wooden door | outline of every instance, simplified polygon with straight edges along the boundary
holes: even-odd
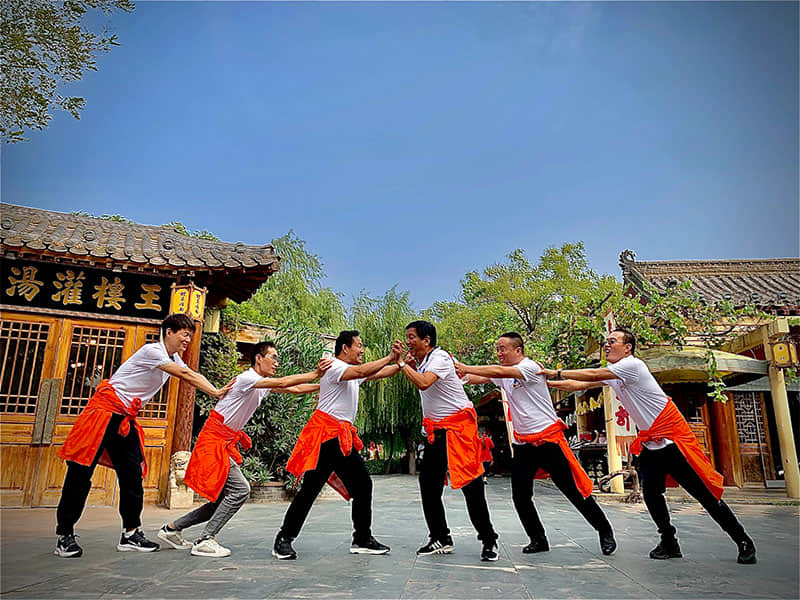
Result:
[[[52,432],[54,423],[52,411],[48,410],[52,399],[57,395],[58,385],[54,385],[53,373],[59,340],[61,321],[56,318],[5,313],[0,320],[0,426],[0,502],[3,506],[30,506],[41,452],[42,437]]]
[[[42,438],[38,471],[32,498],[32,506],[54,506],[58,503],[67,465],[57,454],[81,411],[85,407],[101,380],[109,378],[133,350],[135,327],[99,321],[81,320],[64,320],[61,329],[61,341],[55,366],[54,381],[59,390],[55,407],[51,404],[49,408],[54,414],[54,425],[51,436]],[[114,503],[115,477],[113,470],[98,465],[92,478],[92,485],[87,504],[110,505]]]
[[[59,500],[67,465],[57,454],[78,417],[101,380],[109,378],[122,362],[144,344],[160,340],[158,326],[121,324],[103,321],[38,316],[22,313],[4,313],[0,322],[0,462],[2,469],[0,480],[0,503],[4,506],[56,506]],[[149,471],[144,481],[145,501],[163,501],[167,483],[173,422],[178,385],[172,382],[145,405],[138,420],[145,430],[145,454]],[[117,503],[116,475],[112,470],[98,465],[93,477],[87,505],[112,505]]]

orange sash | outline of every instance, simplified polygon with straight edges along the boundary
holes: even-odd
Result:
[[[667,438],[674,442],[689,464],[713,495],[719,500],[723,493],[723,476],[715,471],[688,424],[672,400],[668,400],[666,405],[649,429],[639,431],[638,436],[631,445],[630,452],[637,455],[642,451],[642,443],[652,441],[657,442]],[[679,485],[668,475],[666,484],[672,488]]]
[[[118,429],[120,435],[125,436],[129,435],[131,423],[136,429],[140,444],[142,459],[142,478],[148,473],[145,456],[144,431],[135,419],[142,405],[140,399],[135,398],[130,409],[121,401],[108,380],[102,380],[74,424],[58,454],[61,458],[86,466],[91,465],[102,443],[104,435],[113,414],[125,415]],[[105,448],[97,464],[112,468],[113,464]]]
[[[569,464],[570,470],[576,485],[582,496],[586,498],[592,494],[593,488],[593,483],[583,469],[568,444],[563,432],[567,427],[563,421],[558,420],[540,432],[531,434],[520,434],[514,430],[514,436],[517,441],[531,444],[537,446],[547,442],[558,444]],[[549,476],[545,470],[539,468],[535,476],[538,480]]]
[[[446,433],[448,466],[452,488],[459,489],[470,483],[484,472],[481,460],[481,442],[478,436],[477,423],[477,415],[473,407],[469,407],[437,421],[425,417],[422,424],[429,443],[433,443],[435,430],[445,429]]]
[[[242,431],[236,431],[224,424],[224,419],[222,415],[213,409],[197,438],[184,478],[185,484],[212,502],[216,501],[223,489],[229,474],[230,468],[229,458],[233,459],[237,464],[241,464],[243,459],[239,450],[239,444],[245,450],[252,448],[252,441],[248,435]]]
[[[363,443],[357,434],[357,428],[347,421],[338,419],[320,410],[315,410],[308,422],[302,430],[287,464],[287,470],[299,479],[305,472],[316,468],[318,463],[321,444],[333,438],[338,438],[341,451],[344,457],[349,456],[353,448],[360,452],[363,448]],[[328,479],[328,484],[347,500],[351,499],[345,487],[334,471]]]

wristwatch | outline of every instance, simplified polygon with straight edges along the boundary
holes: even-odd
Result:
[[[401,360],[396,363],[400,370],[402,370],[406,365],[405,361]]]
[[[560,380],[562,379],[562,369],[558,369],[557,374],[557,379]]]

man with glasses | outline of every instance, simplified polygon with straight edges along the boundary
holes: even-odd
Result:
[[[499,365],[469,366],[456,362],[456,371],[459,377],[467,376],[470,384],[493,383],[505,390],[514,431],[511,487],[514,505],[524,529],[531,541],[521,552],[528,554],[549,551],[549,543],[532,499],[534,479],[549,475],[553,482],[598,533],[602,554],[609,555],[615,551],[616,545],[611,525],[592,494],[593,485],[570,448],[563,433],[567,427],[556,415],[541,365],[525,356],[523,339],[517,332],[508,332],[500,336],[496,346]]]
[[[640,468],[644,501],[662,539],[650,553],[651,559],[669,559],[683,556],[671,522],[664,494],[666,485],[679,484],[696,499],[738,546],[737,562],[741,564],[756,564],[756,550],[753,542],[727,504],[721,500],[723,476],[715,471],[686,421],[670,398],[663,392],[643,361],[633,356],[635,349],[635,337],[628,330],[616,329],[609,335],[604,347],[608,368],[565,370],[542,369],[541,373],[548,377],[558,377],[559,381],[548,381],[548,386],[571,392],[607,385],[611,387],[640,430],[630,452],[641,455]]]
[[[385,378],[398,373],[398,367],[389,363],[400,360],[402,349],[399,341],[393,343],[391,352],[381,359],[362,364],[364,347],[358,330],[341,331],[335,343],[335,358],[331,367],[320,380],[320,395],[317,407],[300,435],[287,465],[287,470],[298,478],[303,477],[301,488],[290,504],[274,543],[272,554],[279,559],[296,559],[297,555],[291,543],[298,536],[313,503],[327,481],[335,475],[346,490],[342,495],[349,500],[352,496],[352,519],[354,530],[350,552],[356,554],[387,554],[391,549],[376,540],[371,533],[372,507],[372,480],[359,453],[363,446],[353,422],[357,413],[359,388],[364,381]]]
[[[198,437],[189,462],[184,480],[189,487],[206,498],[208,502],[161,528],[157,537],[177,549],[191,549],[191,555],[205,557],[228,557],[231,552],[216,541],[216,535],[241,507],[250,495],[250,486],[239,466],[243,460],[238,448],[249,449],[252,445],[250,438],[242,430],[261,403],[271,392],[301,394],[316,392],[320,386],[307,384],[320,377],[330,368],[332,361],[328,359],[320,360],[316,371],[277,378],[273,377],[278,365],[278,354],[274,344],[268,341],[256,344],[251,359],[251,368],[238,376],[232,388],[217,404],[210,414]],[[186,541],[181,532],[187,528],[202,523],[206,524],[200,536],[193,544]]]

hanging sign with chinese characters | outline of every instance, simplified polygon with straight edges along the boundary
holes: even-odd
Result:
[[[28,261],[4,260],[2,280],[1,304],[137,317],[163,319],[168,313],[168,301],[171,280],[127,272],[114,272],[71,265],[63,265]]]
[[[179,313],[185,314],[195,320],[202,321],[204,316],[206,289],[195,287],[193,283],[185,285],[172,285],[172,292],[170,306],[170,314]]]

